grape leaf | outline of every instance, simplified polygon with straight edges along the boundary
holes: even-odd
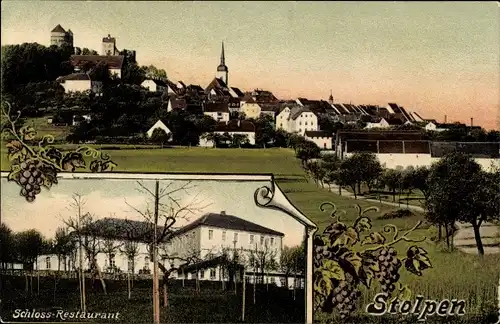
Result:
[[[429,259],[426,255],[420,254],[418,255],[417,255],[415,259],[419,261],[420,265],[420,269],[424,270],[428,268],[432,268],[432,265]]]
[[[9,149],[8,157],[11,162],[16,160],[21,161],[23,161],[27,159],[28,153],[27,149],[24,147],[21,148],[21,149],[14,151],[10,152],[10,150]]]
[[[386,240],[384,236],[378,232],[372,232],[374,233],[370,233],[370,235],[366,237],[365,238],[361,243],[361,245],[374,244],[381,244],[385,243]]]
[[[66,171],[74,172],[76,168],[84,168],[86,164],[81,153],[77,152],[70,152],[66,154],[62,160],[62,168]]]
[[[371,229],[372,227],[371,220],[367,217],[360,217],[356,222],[354,228],[359,232],[367,231]]]
[[[343,270],[338,262],[334,260],[325,260],[321,272],[324,278],[329,278],[331,283],[331,279],[344,280],[345,280],[345,274]]]
[[[359,235],[355,228],[351,227],[349,227],[345,232],[346,237],[350,240],[351,244],[353,245],[359,241]]]
[[[89,168],[91,171],[92,172],[101,172],[102,168],[102,161],[96,160],[95,160],[91,162]]]
[[[21,170],[21,168],[19,164],[15,164],[11,166],[11,171],[8,176],[8,181],[18,180],[17,179]]]
[[[26,126],[28,125],[21,127],[19,131],[22,139],[25,140],[29,141],[34,139],[35,138],[37,133],[36,133],[35,129],[31,126]]]

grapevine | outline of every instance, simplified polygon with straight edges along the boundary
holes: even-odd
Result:
[[[345,319],[353,314],[359,308],[359,301],[362,294],[360,288],[364,286],[370,289],[374,288],[373,282],[378,282],[381,291],[389,297],[410,298],[411,292],[407,286],[400,283],[400,269],[404,268],[415,275],[422,275],[422,271],[432,266],[424,249],[416,245],[411,246],[408,250],[405,258],[400,259],[394,245],[401,241],[417,243],[422,242],[427,238],[412,239],[407,236],[420,226],[420,222],[400,236],[398,228],[393,225],[386,225],[381,232],[372,231],[371,219],[364,215],[371,211],[378,211],[377,207],[373,207],[362,210],[359,205],[355,205],[358,212],[358,216],[352,225],[340,221],[335,205],[331,203],[325,203],[320,206],[320,210],[324,212],[326,206],[332,207],[333,211],[330,215],[333,219],[332,223],[320,234],[314,237],[314,293],[315,309],[327,313],[337,313],[341,319]],[[384,235],[394,231],[392,240],[388,241]]]
[[[6,123],[2,130],[2,137],[7,139],[6,146],[8,150],[8,156],[11,166],[7,181],[14,181],[21,187],[20,194],[29,202],[35,201],[36,196],[41,193],[43,187],[50,189],[52,185],[59,183],[57,178],[58,172],[74,172],[78,169],[83,169],[87,168],[87,160],[91,159],[89,166],[90,172],[103,172],[110,171],[118,165],[109,159],[110,157],[91,147],[83,146],[73,151],[63,151],[53,146],[54,138],[52,135],[44,135],[37,143],[37,131],[31,126],[27,125],[17,129],[16,124],[20,117],[20,111],[15,117],[11,112],[11,105],[7,102],[2,102],[2,122]],[[4,104],[7,106],[6,110]]]

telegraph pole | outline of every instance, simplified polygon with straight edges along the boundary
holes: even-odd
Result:
[[[159,181],[157,180],[155,184],[154,215],[154,227],[153,250],[153,304],[154,320],[154,324],[160,324],[160,317],[159,294],[159,280],[158,275],[157,252],[157,231],[159,203]]]

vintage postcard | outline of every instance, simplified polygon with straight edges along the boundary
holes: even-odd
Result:
[[[0,323],[429,323],[500,324],[500,45],[497,3],[326,2],[46,1],[3,1],[2,6],[2,59],[0,175]]]

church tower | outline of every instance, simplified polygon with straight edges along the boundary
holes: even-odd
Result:
[[[224,42],[222,42],[222,49],[221,54],[219,67],[218,65],[217,69],[217,73],[216,77],[220,79],[227,85],[228,85],[228,68],[225,64],[225,63]]]
[[[334,101],[333,95],[331,90],[331,93],[329,97],[329,100],[328,101],[330,105],[333,105]]]

